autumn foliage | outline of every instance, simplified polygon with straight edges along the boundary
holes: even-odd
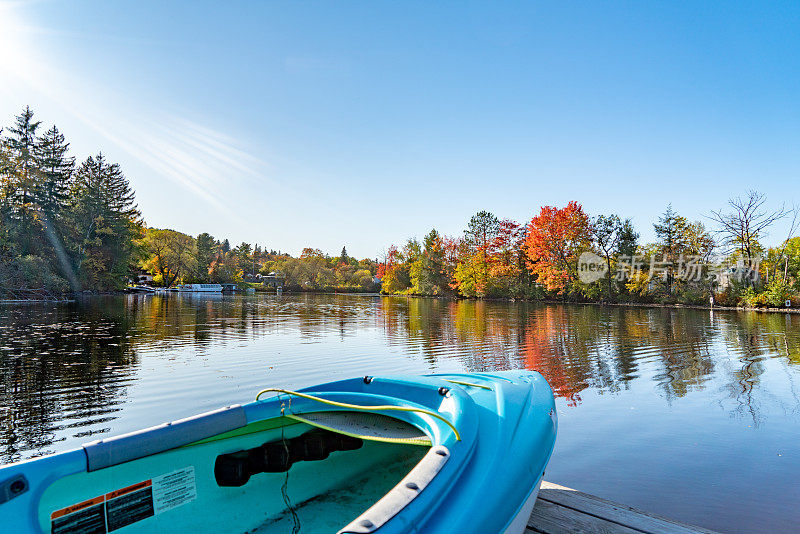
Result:
[[[542,207],[540,214],[532,219],[529,225],[525,243],[528,268],[547,289],[562,294],[574,283],[577,277],[577,264],[580,253],[589,248],[591,241],[590,221],[588,216],[577,202],[571,201],[565,208],[559,208],[548,206]]]

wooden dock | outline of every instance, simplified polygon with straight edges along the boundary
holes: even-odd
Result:
[[[565,487],[544,481],[527,527],[527,533],[557,534],[581,532],[604,534],[613,533],[639,534],[643,533],[654,534],[658,533],[673,534],[695,534],[700,533],[715,534],[709,530],[688,525]]]

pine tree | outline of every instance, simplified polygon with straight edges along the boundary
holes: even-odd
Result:
[[[207,233],[200,233],[197,238],[197,279],[202,282],[209,280],[209,271],[215,254],[219,245],[211,235]]]
[[[662,254],[662,260],[667,263],[666,280],[668,293],[672,294],[672,288],[674,277],[674,264],[679,253],[683,251],[686,247],[687,236],[686,235],[688,223],[687,219],[677,214],[669,203],[665,212],[653,226],[658,239]]]
[[[54,125],[40,138],[36,148],[36,160],[39,178],[34,192],[39,222],[50,245],[49,250],[42,241],[42,256],[47,257],[52,265],[59,265],[62,274],[76,291],[79,285],[65,250],[65,224],[64,217],[69,196],[69,184],[74,171],[75,159],[67,155],[69,144]]]
[[[73,174],[75,165],[75,158],[67,156],[69,145],[55,125],[44,134],[36,148],[37,161],[40,174],[40,179],[36,193],[37,203],[46,217],[53,223],[59,218],[69,195],[69,184]]]
[[[501,227],[500,221],[493,213],[486,211],[480,211],[471,218],[465,231],[465,243],[477,257],[476,265],[480,268],[479,277],[478,276],[481,295],[489,276],[488,269],[488,262],[487,253],[492,243],[498,235]]]
[[[38,142],[36,134],[40,122],[33,120],[33,111],[27,106],[17,118],[15,124],[7,130],[9,135],[2,140],[8,153],[6,193],[9,204],[8,208],[8,221],[10,233],[15,236],[19,254],[24,255],[30,254],[34,243],[36,217],[35,192],[38,186],[39,180],[36,157],[36,149]]]
[[[630,257],[636,254],[639,235],[634,228],[631,219],[626,219],[621,225],[617,250],[618,255],[623,256]]]
[[[13,167],[11,161],[10,151],[4,142],[0,142],[0,259],[11,260],[13,244],[11,237],[12,206],[11,197],[13,189],[12,176],[11,172]]]
[[[109,164],[101,153],[94,157],[90,157],[77,169],[71,190],[71,225],[75,233],[74,237],[76,264],[85,284],[100,289],[119,287],[130,270],[134,259],[134,240],[141,232],[140,214],[135,203],[134,195],[118,164]]]

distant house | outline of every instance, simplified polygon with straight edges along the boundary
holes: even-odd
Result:
[[[281,274],[277,272],[273,271],[266,276],[262,276],[261,280],[262,284],[266,287],[281,288],[285,285],[285,277]]]
[[[135,284],[142,285],[147,285],[153,282],[154,276],[146,270],[139,270],[135,276],[135,281],[134,279]]]
[[[735,265],[723,267],[718,271],[716,280],[718,289],[723,290],[731,286],[734,282],[743,283],[748,280],[755,283],[759,279],[758,264],[755,265],[751,268],[745,265],[743,261],[739,260]]]

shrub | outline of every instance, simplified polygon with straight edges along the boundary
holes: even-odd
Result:
[[[677,299],[678,302],[684,304],[707,304],[707,294],[703,291],[699,289],[695,288],[687,288],[679,293]]]
[[[736,306],[738,303],[738,296],[733,295],[729,287],[721,292],[715,294],[714,297],[715,304],[722,306]]]
[[[756,307],[758,304],[758,294],[754,287],[750,286],[740,293],[738,301],[738,305],[743,305],[749,307]]]
[[[69,285],[65,279],[53,272],[49,263],[39,256],[27,255],[8,261],[0,263],[0,293],[4,289],[7,294],[12,295],[16,292],[30,290],[54,294],[60,294],[67,293],[70,289]]]
[[[773,307],[784,307],[786,301],[791,295],[791,289],[788,283],[784,283],[781,279],[776,279],[769,283],[764,293],[763,292],[765,306],[766,305]]]

